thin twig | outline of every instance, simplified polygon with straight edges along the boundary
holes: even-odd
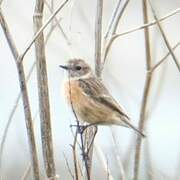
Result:
[[[150,90],[152,78],[152,73],[149,72],[149,69],[150,71],[152,65],[150,45],[149,29],[145,27],[144,31],[145,41],[146,59],[146,69],[147,71],[146,76],[146,80],[144,88],[143,97],[141,105],[140,117],[139,124],[139,129],[142,133],[144,131],[146,122],[146,117],[147,105],[149,97]],[[138,180],[140,164],[141,152],[142,139],[141,136],[137,136],[135,153],[134,162],[134,175],[133,180]],[[147,0],[142,0],[143,10],[143,15],[144,23],[148,23],[148,15]]]
[[[136,32],[136,31],[144,29],[153,25],[157,24],[157,22],[155,19],[154,21],[147,23],[144,24],[140,26],[136,27],[124,32],[117,34],[113,35],[112,39],[114,39],[114,40],[121,36],[126,35],[130,33]],[[159,18],[159,22],[166,20],[175,15],[178,13],[180,13],[180,8],[178,8],[174,10],[161,18]]]
[[[31,164],[29,163],[22,177],[21,176],[21,180],[26,180],[27,179],[29,174],[30,174],[31,168]]]
[[[100,77],[101,73],[101,62],[102,40],[102,22],[103,4],[103,0],[97,0],[96,10],[95,25],[95,68],[96,76],[99,77]],[[84,134],[83,138],[85,146],[84,147],[87,152],[87,157],[86,161],[87,165],[85,163],[86,172],[88,167],[89,179],[91,175],[92,160],[93,152],[93,147],[95,135],[97,132],[97,128],[92,127],[88,127],[90,128],[87,128]]]
[[[19,92],[19,93],[12,108],[12,109],[8,118],[8,120],[5,126],[2,138],[0,145],[0,172],[3,170],[1,170],[2,168],[2,160],[4,147],[7,137],[8,132],[15,113],[19,104],[21,97],[21,92]],[[26,82],[27,84],[31,76],[36,65],[36,61],[35,61],[30,68],[30,69],[26,78]],[[46,37],[45,43],[46,45],[48,41],[50,37],[50,36],[55,28],[56,26],[55,24],[50,30]]]
[[[51,10],[52,15],[54,12],[54,0],[51,0],[50,8]],[[51,23],[51,28],[53,28],[54,24],[54,20],[52,20]],[[45,1],[45,5],[46,3],[48,1]]]
[[[18,57],[18,61],[22,62],[24,58],[24,57],[31,47],[35,41],[40,35],[52,20],[60,11],[67,3],[69,0],[66,0],[61,4],[59,6],[55,11],[46,21],[43,26],[42,25],[33,37],[32,39],[28,44],[22,54]]]
[[[89,170],[88,161],[89,157],[87,153],[86,155],[85,149],[83,137],[83,131],[81,134],[80,126],[78,118],[73,105],[72,98],[72,92],[70,78],[69,72],[68,74],[69,90],[70,103],[71,105],[72,111],[76,120],[77,126],[77,131],[79,131],[80,133],[81,149],[84,163],[85,164],[86,174],[87,179],[90,180],[90,174]],[[76,163],[76,167],[77,169],[77,165]],[[75,142],[76,144],[77,139]]]
[[[63,155],[66,163],[67,169],[68,167],[68,171],[72,179],[75,180],[74,176],[72,172],[67,158],[64,152]]]
[[[114,132],[112,128],[111,129],[110,128],[113,142],[114,149],[113,147],[115,153],[114,154],[117,161],[117,163],[119,167],[120,178],[121,180],[125,180],[125,173],[124,169],[120,155],[118,151],[118,147],[117,140],[116,140]]]
[[[117,5],[115,9],[117,10],[114,11],[114,15],[111,17],[115,19],[111,19],[112,23],[111,22],[112,26],[110,27],[112,32],[112,33],[106,34],[109,36],[105,36],[104,40],[105,39],[103,54],[103,64],[104,64],[107,57],[109,51],[111,47],[114,40],[114,35],[116,34],[117,28],[121,18],[122,18],[123,14],[124,14],[125,10],[127,7],[130,1],[131,0],[126,0],[121,9],[119,5],[120,3],[120,1]]]
[[[3,0],[0,0],[0,9],[3,1]]]
[[[35,180],[39,180],[40,179],[37,152],[35,140],[35,138],[33,126],[31,112],[29,101],[25,77],[24,68],[22,63],[17,61],[19,54],[11,35],[7,24],[2,12],[2,10],[0,10],[0,20],[1,26],[3,30],[7,40],[9,46],[15,60],[17,67],[18,74],[20,87],[22,94],[22,98],[24,110],[25,119],[27,131],[28,138],[30,150],[31,160],[34,177]]]
[[[3,135],[2,140],[0,144],[0,172],[3,170],[1,170],[2,168],[2,160],[4,147],[7,137],[7,136],[9,129],[10,126],[15,113],[19,104],[20,99],[22,94],[21,93],[20,91],[16,99],[13,107],[11,111],[7,122],[3,133],[2,133]],[[29,80],[36,65],[36,62],[34,62],[31,67],[26,78],[26,82],[27,84]],[[55,28],[56,26],[55,24],[49,31],[46,37],[45,43],[46,45],[48,41],[50,37],[50,36]]]
[[[96,10],[95,27],[95,70],[97,77],[100,77],[101,73],[101,64],[102,66],[101,58],[102,46],[101,48],[102,42],[102,21],[103,5],[103,0],[97,0]]]
[[[178,60],[175,55],[169,42],[169,40],[168,40],[166,35],[161,25],[161,24],[158,19],[155,11],[150,0],[148,0],[152,11],[154,17],[157,22],[157,25],[160,31],[166,45],[175,63],[179,71],[180,71],[180,66]]]
[[[26,180],[27,179],[29,174],[30,174],[30,170],[32,169],[31,164],[32,163],[29,163],[26,169],[21,178],[21,180]],[[35,126],[35,121],[39,113],[39,111],[38,109],[34,115],[33,120],[33,127],[35,130],[34,124]]]
[[[78,133],[78,128],[76,128],[75,135],[72,128],[70,125],[71,132],[73,136],[74,140],[73,145],[71,145],[73,153],[73,158],[74,170],[75,178],[76,180],[80,180],[83,179],[83,175],[82,170],[80,164],[78,160],[79,160],[77,157],[76,151],[77,147],[77,143],[81,150],[81,145],[79,143],[77,139]]]
[[[37,77],[38,83],[39,101],[40,118],[41,126],[41,137],[43,153],[43,157],[46,174],[49,179],[55,180],[56,178],[56,173],[54,157],[53,148],[52,132],[51,125],[50,107],[49,102],[48,80],[47,75],[46,61],[45,52],[45,48],[44,35],[42,31],[35,42],[36,63],[37,65]],[[43,26],[42,27],[42,22],[44,6],[44,1],[42,0],[36,0],[36,3],[35,7],[33,20],[34,24],[34,32],[35,36]]]
[[[74,136],[74,142],[72,146],[73,154],[73,162],[74,166],[75,178],[77,180],[79,180],[79,176],[78,165],[76,153],[76,149],[77,139],[78,130],[76,127],[76,132]]]
[[[164,62],[166,61],[164,60],[168,60],[167,59],[170,54],[170,52],[168,52],[160,61],[153,66],[150,70],[152,72],[156,69]],[[180,44],[180,42],[179,42],[172,48],[173,52]]]
[[[119,7],[118,11],[115,12],[117,12],[116,17],[114,20],[114,25],[112,27],[112,35],[116,33],[119,22],[123,15],[128,4],[129,4],[130,0],[126,0],[121,9]]]
[[[63,29],[60,24],[58,19],[57,19],[55,15],[54,20],[57,26],[60,30],[62,34],[68,45],[71,45],[71,43]],[[48,2],[46,0],[45,3],[51,13],[53,14],[53,12]],[[53,26],[55,26],[54,23]]]
[[[115,6],[115,7],[110,20],[109,23],[109,24],[106,31],[104,38],[107,39],[109,35],[112,30],[112,27],[114,23],[114,19],[116,18],[118,10],[119,10],[120,6],[122,0],[118,0],[116,5]]]
[[[102,150],[98,144],[97,146],[96,142],[94,146],[95,146],[95,149],[97,153],[97,155],[100,161],[101,165],[103,168],[106,174],[108,174],[108,178],[109,180],[113,180],[114,179],[110,170],[109,170],[107,162],[104,154]]]

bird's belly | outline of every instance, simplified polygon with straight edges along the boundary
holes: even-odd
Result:
[[[65,86],[66,97],[68,100],[68,102],[73,108],[78,117],[78,120],[86,122],[92,124],[109,124],[112,115],[112,111],[94,100],[91,96],[85,94],[81,88],[79,86],[77,81],[71,81],[71,92],[69,89],[69,85],[67,82]]]

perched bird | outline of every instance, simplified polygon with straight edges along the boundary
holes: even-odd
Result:
[[[134,126],[130,123],[130,119],[119,104],[116,102],[102,82],[94,75],[92,70],[88,64],[84,60],[80,59],[72,59],[68,61],[67,65],[60,65],[61,68],[67,70],[69,77],[64,85],[64,89],[66,98],[69,104],[72,105],[75,112],[80,122],[85,122],[91,125],[118,125],[127,127],[131,128],[137,132],[144,137],[145,135],[141,132]]]

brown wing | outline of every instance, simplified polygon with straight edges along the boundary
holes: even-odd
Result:
[[[125,114],[125,113],[118,103],[115,101],[106,88],[101,81],[95,78],[89,78],[87,79],[80,79],[79,82],[80,87],[83,89],[84,93],[92,98],[96,101],[100,102],[117,112],[122,116],[123,116],[128,119],[130,118]]]
[[[141,136],[145,137],[145,135],[134,126],[130,123],[129,119],[130,119],[125,113],[118,103],[115,101],[106,88],[102,83],[101,81],[95,78],[90,78],[86,79],[80,79],[79,82],[80,87],[82,88],[84,93],[92,98],[96,101],[102,103],[110,108],[115,111],[119,113],[121,117],[121,120],[128,126],[126,127],[130,127],[140,134]]]

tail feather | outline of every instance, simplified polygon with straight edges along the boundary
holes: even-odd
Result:
[[[122,121],[124,125],[122,126],[128,127],[134,130],[135,131],[144,138],[146,137],[146,135],[133,125],[129,122],[130,121],[125,118],[122,119],[121,117],[121,122],[119,121],[118,120],[119,123],[117,124],[122,125],[122,123]]]

